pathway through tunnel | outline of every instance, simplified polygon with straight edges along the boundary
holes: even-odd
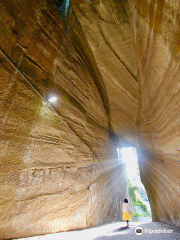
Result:
[[[152,222],[150,205],[146,191],[141,181],[138,161],[138,157],[136,148],[132,147],[125,148],[117,149],[120,164],[126,164],[126,169],[128,182],[129,198],[131,206],[132,217],[133,217],[129,227],[125,226],[125,222],[117,222],[97,227],[82,230],[70,231],[58,233],[37,236],[19,239],[16,240],[60,240],[80,240],[78,239],[87,240],[117,240],[121,239],[128,240],[137,240],[140,238],[145,240],[160,239],[158,240],[180,239],[180,233],[178,228],[164,223],[156,222]],[[137,234],[137,229],[141,228],[142,232],[141,236]]]
[[[137,150],[135,147],[124,147],[122,148],[117,148],[118,156],[120,162],[125,164],[126,166],[125,170],[126,168],[128,183],[128,190],[130,203],[131,207],[132,217],[132,221],[137,222],[150,222],[152,221],[151,210],[147,194],[145,189],[144,186],[141,181],[139,168]]]
[[[160,240],[179,240],[180,238],[180,232],[178,228],[165,224],[157,222],[143,223],[138,222],[134,222],[132,223],[130,228],[126,228],[124,227],[124,223],[120,222],[116,223],[114,223],[102,226],[78,231],[73,231],[51,234],[50,234],[32,237],[21,239],[15,239],[18,240],[140,240],[138,239],[147,240],[151,240],[155,239]],[[143,230],[142,235],[137,235],[136,233],[136,229],[138,228],[142,228]]]

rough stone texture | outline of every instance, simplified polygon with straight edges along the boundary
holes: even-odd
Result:
[[[136,139],[137,135],[136,128],[137,111],[138,85],[137,81],[138,71],[137,61],[135,51],[133,35],[131,24],[130,11],[127,0],[115,1],[117,0],[80,1],[72,0],[72,15],[76,16],[83,30],[84,35],[90,47],[107,91],[107,95],[109,102],[109,117],[111,130],[122,139],[124,138],[129,141],[136,143]]]
[[[141,173],[142,180],[148,192],[153,214],[153,219],[157,221],[163,221],[173,223],[180,226],[180,185],[180,164],[179,160],[180,152],[180,145],[179,147],[180,137],[180,70],[179,66],[180,60],[180,49],[179,45],[180,37],[179,21],[180,2],[177,0],[173,1],[169,0],[153,1],[136,0],[131,2],[132,14],[132,19],[138,59],[140,84],[140,95],[138,121],[140,134],[140,140],[139,145],[141,149],[139,152]]]
[[[137,119],[139,131],[139,158],[142,180],[148,192],[154,220],[169,222],[180,226],[180,213],[179,215],[180,204],[179,199],[180,195],[179,152],[180,131],[179,104],[180,100],[179,67],[179,50],[180,52],[179,43],[180,34],[179,27],[179,16],[180,4],[178,0],[172,1],[147,1],[141,0],[129,1],[129,9],[127,1],[92,1],[82,4],[82,1],[71,1],[74,3],[73,8],[86,36],[87,40],[90,45],[107,90],[109,102],[109,117],[112,130],[116,133],[132,142],[136,142],[136,129],[135,124]],[[139,81],[139,103],[138,116],[136,120],[137,86],[136,81],[138,75]],[[133,42],[135,45],[139,71],[139,76],[137,69],[136,58],[133,47]],[[115,89],[118,83],[119,93]],[[117,66],[116,71],[113,69]],[[122,63],[124,63],[125,71]]]
[[[124,139],[137,144],[137,122],[139,135],[139,159],[142,180],[148,192],[154,219],[180,225],[180,202],[179,145],[180,137],[179,104],[180,100],[179,67],[179,40],[180,36],[179,25],[179,16],[180,4],[178,0],[146,0],[122,1],[112,0],[72,0],[66,25],[63,24],[58,12],[50,0],[2,0],[0,4],[0,80],[1,86],[0,107],[1,111],[0,120],[1,137],[0,148],[0,238],[11,238],[88,227],[115,220],[119,218],[120,201],[126,193],[126,181],[122,164],[118,164],[115,146],[119,141]],[[53,109],[41,100],[52,94],[56,94],[59,98]]]
[[[57,10],[52,7],[52,1],[38,0],[8,0],[0,2],[0,78],[1,88],[0,107],[1,111],[0,122],[1,135],[0,154],[0,239],[14,238],[89,227],[119,219],[120,202],[126,193],[126,181],[123,164],[119,164],[116,151],[109,134],[108,103],[106,88],[102,88],[102,77],[93,59],[88,46],[81,33],[72,35],[72,38],[77,38],[79,42],[71,39],[63,25]],[[56,94],[59,98],[53,109],[40,98],[45,98],[52,93]],[[74,27],[80,25],[74,22]]]

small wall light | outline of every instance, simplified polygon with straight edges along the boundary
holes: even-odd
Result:
[[[54,96],[51,96],[46,100],[50,103],[55,103],[57,101],[57,97],[53,95]]]

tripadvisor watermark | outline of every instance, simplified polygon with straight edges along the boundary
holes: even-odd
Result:
[[[138,235],[142,235],[143,233],[143,229],[140,227],[138,227],[135,229],[135,233]]]
[[[142,235],[143,233],[154,234],[159,233],[163,233],[168,234],[173,233],[173,230],[171,229],[164,229],[166,228],[162,229],[155,229],[155,230],[144,228],[143,230],[141,227],[137,227],[135,230],[136,235]]]

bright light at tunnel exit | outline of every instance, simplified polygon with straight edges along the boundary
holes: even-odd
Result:
[[[119,161],[127,166],[126,167],[127,176],[128,180],[129,196],[132,208],[132,215],[134,220],[139,221],[149,222],[152,220],[151,213],[150,205],[149,203],[147,194],[143,184],[142,183],[140,177],[138,159],[137,151],[135,147],[125,147],[123,148],[119,148],[117,149]]]
[[[131,179],[137,177],[139,170],[138,164],[138,160],[136,148],[132,147],[128,147],[126,148],[122,148],[118,150],[121,158],[126,164],[126,168],[128,176]]]

